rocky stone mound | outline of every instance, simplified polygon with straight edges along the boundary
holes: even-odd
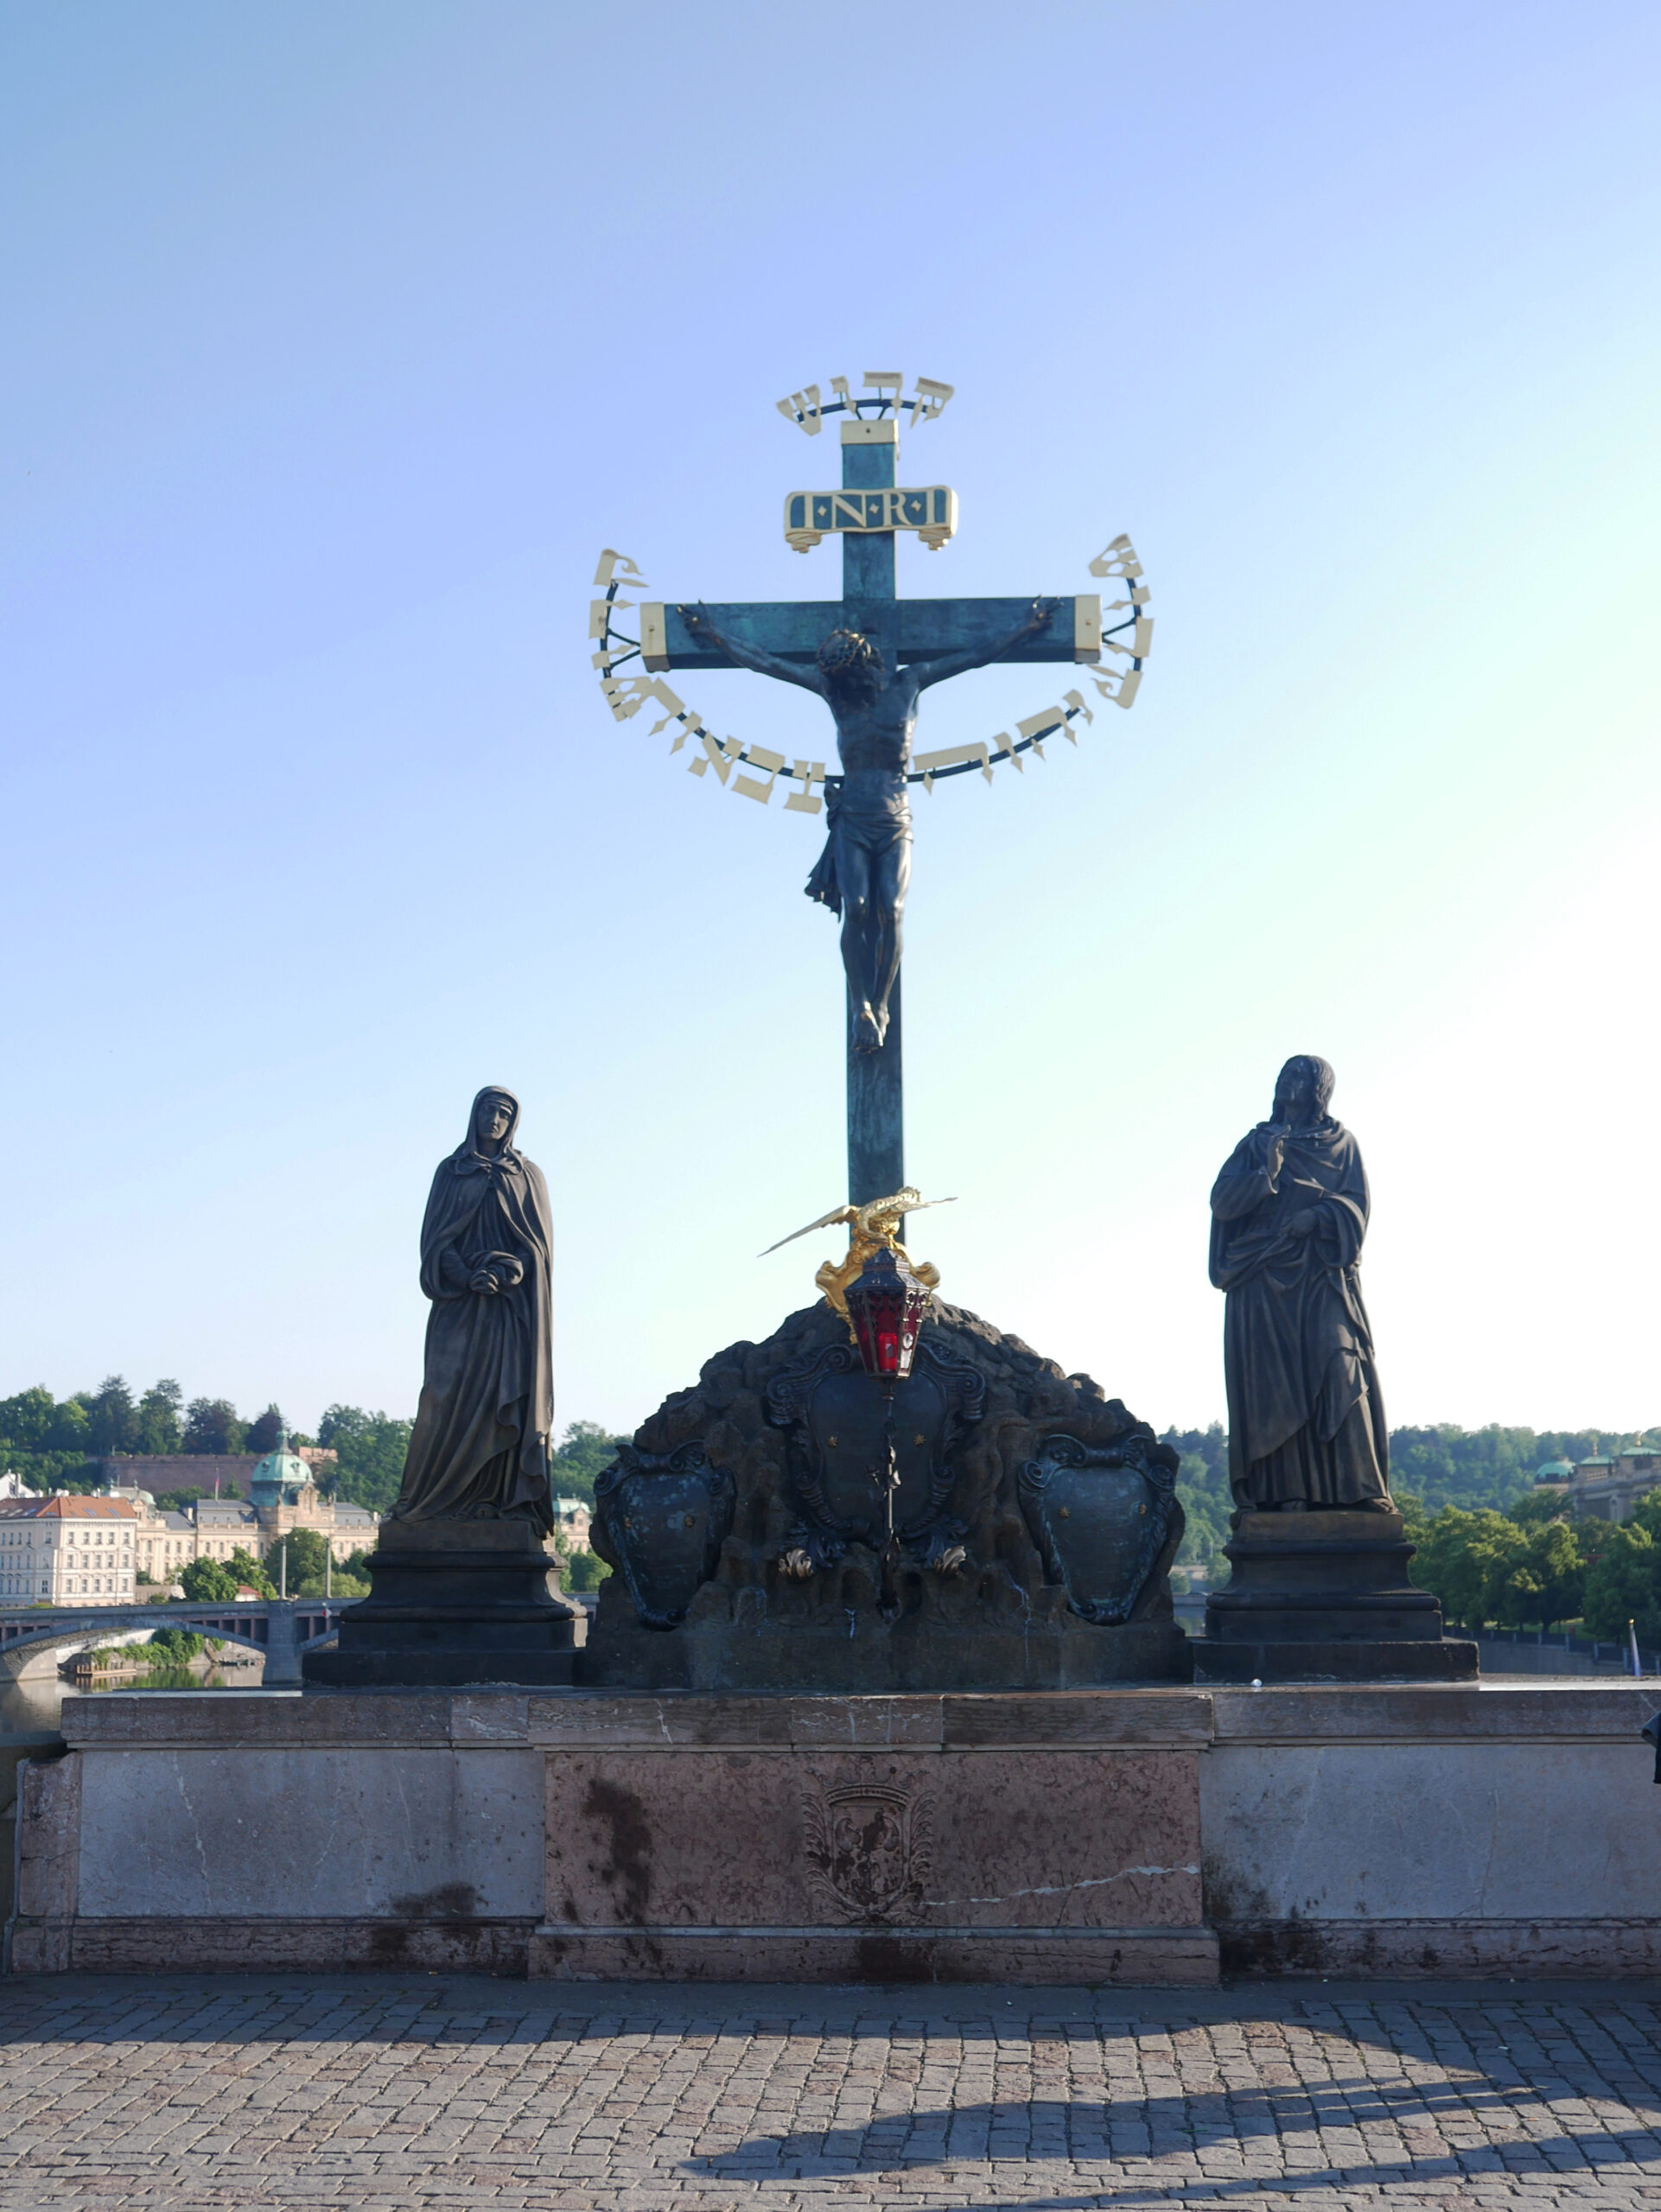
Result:
[[[636,1528],[665,1499],[695,1509],[658,1516],[709,1548],[690,1578],[704,1575],[671,1625],[646,1626],[622,1571],[606,1581],[579,1675],[589,1685],[658,1688],[884,1691],[1069,1687],[1130,1679],[1187,1679],[1187,1641],[1173,1620],[1168,1575],[1183,1528],[1172,1491],[1175,1457],[1116,1399],[971,1313],[935,1300],[922,1335],[934,1375],[955,1408],[930,1444],[935,1453],[928,1531],[914,1536],[886,1593],[875,1533],[826,1533],[826,1516],[811,1510],[823,1446],[838,1441],[790,1409],[811,1396],[817,1375],[849,1365],[847,1326],[822,1302],[791,1315],[765,1343],[736,1343],[710,1359],[695,1386],[669,1397],[601,1483],[595,1544],[619,1567]],[[1084,1618],[1057,1562],[1055,1538],[1066,1548],[1068,1507],[1036,1530],[1034,1465],[1061,1450],[1058,1438],[1082,1448],[1090,1468],[1123,1466],[1110,1475],[1120,1515],[1149,1510],[1132,1501],[1145,1467],[1156,1520],[1142,1523],[1149,1536],[1120,1621]],[[690,1486],[671,1492],[649,1487],[659,1475]]]

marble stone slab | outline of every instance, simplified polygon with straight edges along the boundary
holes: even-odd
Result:
[[[951,1757],[902,1751],[848,1752],[826,1749],[802,1754],[700,1752],[646,1760],[617,1752],[549,1754],[547,1921],[578,1928],[901,1927],[923,1929],[1119,1927],[1197,1929],[1200,1917],[1198,1758],[1191,1752],[1053,1752],[1035,1764],[1021,1754]]]
[[[1652,1787],[1652,1757],[1634,1730],[1630,1742],[1537,1745],[1490,1741],[1258,1746],[1212,1751],[1205,1762],[1201,1796],[1206,1845],[1206,1917],[1215,1922],[1499,1920],[1636,1917],[1661,1898],[1661,1795]]]
[[[153,1747],[121,1755],[82,1753],[79,1912],[86,1916],[175,1916],[270,1919],[379,1916],[411,1922],[542,1914],[540,1756],[528,1748],[468,1750],[267,1748],[252,1758],[216,1749]]]

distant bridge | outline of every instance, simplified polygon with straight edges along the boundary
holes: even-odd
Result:
[[[0,1668],[15,1675],[22,1662],[55,1645],[67,1651],[93,1643],[112,1631],[177,1626],[258,1651],[265,1660],[264,1682],[266,1687],[298,1687],[302,1681],[301,1653],[334,1635],[340,1614],[353,1599],[280,1600],[230,1604],[212,1601],[22,1609],[0,1612]]]

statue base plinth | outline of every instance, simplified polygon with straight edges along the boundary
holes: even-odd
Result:
[[[1476,1643],[1455,1639],[1408,1641],[1362,1640],[1251,1642],[1195,1639],[1192,1644],[1195,1686],[1334,1682],[1471,1682],[1479,1676]]]
[[[1445,1638],[1439,1600],[1410,1585],[1406,1570],[1415,1551],[1396,1510],[1314,1510],[1302,1513],[1244,1511],[1236,1516],[1233,1537],[1225,1549],[1232,1568],[1230,1584],[1207,1599],[1205,1637],[1193,1642],[1194,1680],[1200,1683],[1305,1680],[1448,1681],[1473,1680],[1479,1674],[1475,1643]]]
[[[488,1683],[532,1686],[568,1685],[574,1672],[574,1611],[549,1588],[555,1561],[529,1520],[436,1520],[383,1522],[377,1548],[367,1561],[372,1594],[340,1615],[337,1647],[304,1654],[302,1670],[308,1688],[443,1688]]]
[[[869,1605],[837,1626],[770,1618],[759,1603],[735,1618],[712,1611],[669,1635],[644,1628],[623,1615],[608,1586],[579,1669],[583,1687],[735,1694],[769,1691],[869,1695],[1098,1688],[1117,1682],[1187,1682],[1190,1675],[1190,1640],[1174,1619],[1153,1619],[1113,1629],[1094,1628],[1058,1607],[980,1628],[971,1639],[941,1633],[937,1624],[913,1618],[888,1625]]]

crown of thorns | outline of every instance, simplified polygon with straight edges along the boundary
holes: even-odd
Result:
[[[833,676],[845,672],[858,665],[875,664],[879,658],[877,648],[862,633],[844,629],[833,631],[819,647],[817,657],[818,665],[825,674]]]

